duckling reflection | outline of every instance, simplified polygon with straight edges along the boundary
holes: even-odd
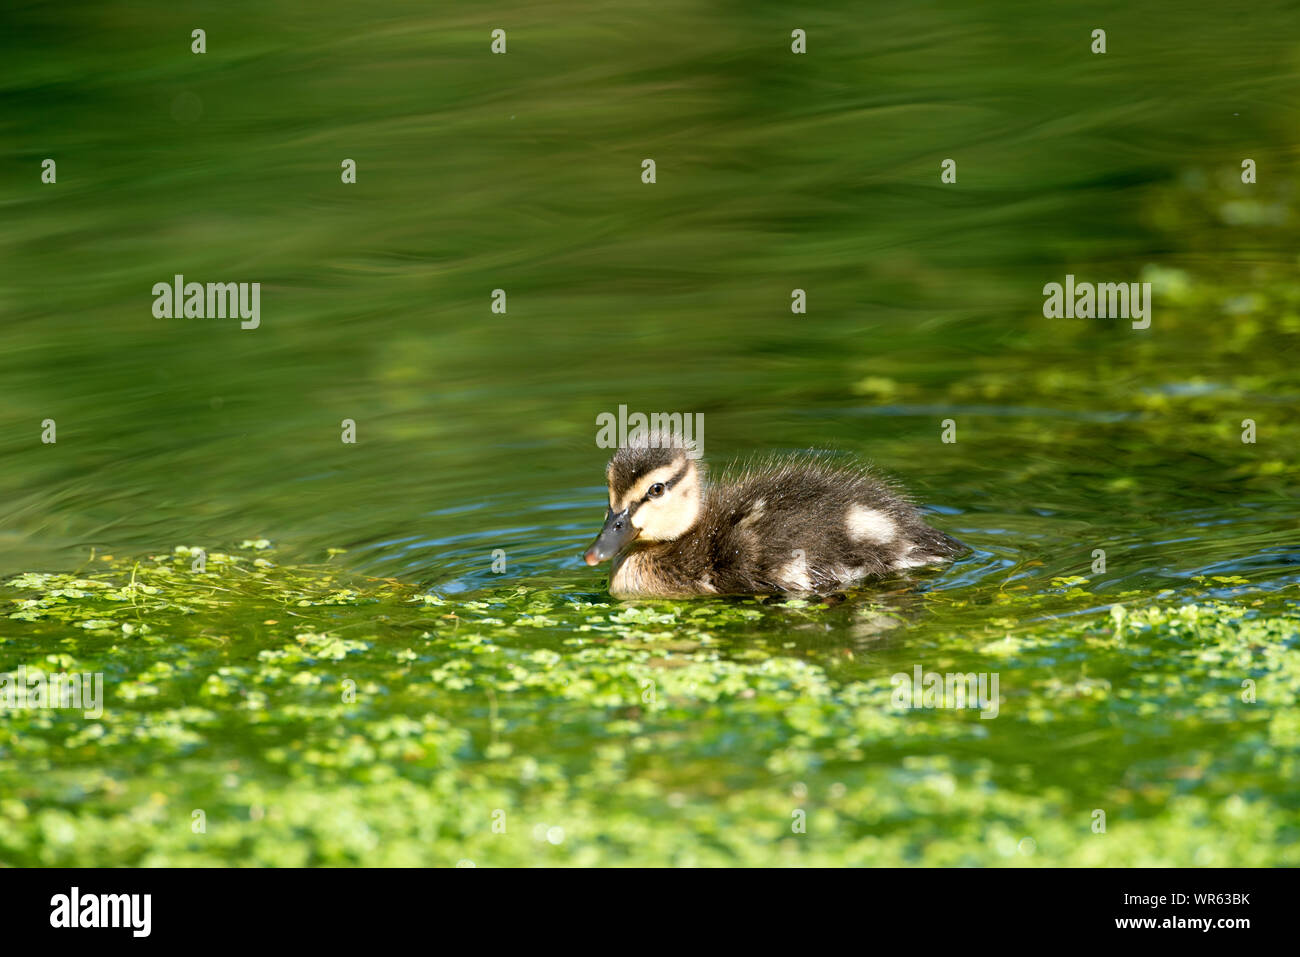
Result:
[[[618,450],[607,467],[609,502],[604,527],[583,557],[590,566],[611,559],[610,593],[617,598],[674,598],[707,595],[825,593],[902,570],[944,562],[966,549],[959,541],[927,525],[919,511],[864,468],[835,465],[815,453],[773,458],[706,483],[703,471],[677,440],[652,435],[640,443]]]

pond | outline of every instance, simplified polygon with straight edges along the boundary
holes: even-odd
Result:
[[[1300,302],[1297,186],[1294,11],[1269,3],[1228,24],[1212,5],[1159,3],[1097,15],[1086,8],[885,4],[867,22],[847,3],[805,12],[684,2],[435,11],[412,1],[365,12],[328,0],[305,23],[287,3],[233,4],[199,18],[156,2],[67,16],[24,8],[4,33],[4,284],[0,333],[0,669],[103,675],[103,710],[12,709],[0,725],[0,864],[1300,865],[1300,590]],[[972,551],[949,566],[857,589],[844,600],[746,598],[621,604],[580,557],[604,518],[599,419],[622,408],[703,416],[706,462],[812,448],[874,463]],[[155,315],[153,287],[178,275],[199,283],[260,283],[260,321]],[[1150,322],[1046,315],[1047,285],[1149,282]],[[900,678],[921,673],[998,676],[997,711],[896,706]],[[489,31],[507,29],[508,53],[491,54]],[[790,53],[791,29],[807,30],[808,53]],[[1094,27],[1107,29],[1107,53],[1089,51]],[[193,28],[206,29],[207,53],[190,53]]]

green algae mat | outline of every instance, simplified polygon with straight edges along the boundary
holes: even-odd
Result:
[[[1001,616],[975,624],[953,603],[897,592],[891,601],[746,600],[620,604],[557,582],[534,581],[481,591],[471,599],[442,598],[395,581],[347,579],[324,564],[282,567],[264,541],[208,554],[201,574],[188,547],[137,562],[97,559],[75,574],[24,574],[4,583],[13,608],[1,654],[9,671],[102,674],[107,693],[99,716],[67,707],[11,712],[0,726],[0,858],[13,865],[265,865],[1227,865],[1300,863],[1294,783],[1300,746],[1300,609],[1221,600],[1087,609],[1095,601],[1081,582],[1061,578],[1039,595],[997,600]],[[993,672],[1001,679],[993,710],[900,707],[898,678],[918,664],[935,673]]]

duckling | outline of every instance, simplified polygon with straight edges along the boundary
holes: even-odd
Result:
[[[589,566],[613,559],[609,587],[613,598],[674,598],[706,595],[796,593],[824,593],[900,570],[945,561],[967,549],[962,543],[925,523],[919,511],[864,468],[835,465],[816,453],[773,459],[727,474],[716,484],[705,484],[703,470],[679,443],[650,437],[633,447],[620,448],[606,467],[609,501],[604,527],[583,557]]]

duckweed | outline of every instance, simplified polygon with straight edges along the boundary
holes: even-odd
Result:
[[[1085,579],[1053,580],[1039,592],[1008,597],[1017,614],[954,630],[966,618],[938,593],[912,594],[926,609],[884,606],[860,595],[843,602],[750,600],[616,604],[557,582],[503,584],[464,600],[389,580],[348,580],[334,567],[277,563],[269,543],[245,542],[194,572],[188,549],[139,561],[99,560],[77,574],[26,573],[6,581],[2,667],[103,673],[105,702],[97,720],[70,709],[10,710],[0,728],[0,859],[11,865],[717,865],[1222,865],[1299,863],[1300,810],[1292,783],[1300,770],[1300,610],[1290,601],[1251,604],[1214,597],[1174,604],[1134,601],[1096,608]],[[982,719],[977,710],[897,708],[894,675],[924,670],[996,673],[1001,680],[997,718]],[[929,619],[903,642],[873,623],[917,618]]]

